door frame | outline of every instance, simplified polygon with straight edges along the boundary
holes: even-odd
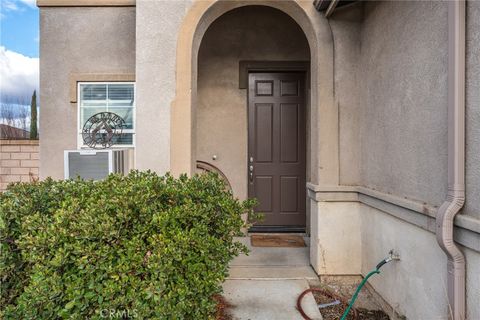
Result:
[[[306,153],[305,174],[306,182],[310,181],[310,150],[309,145],[311,132],[310,127],[310,61],[252,61],[240,61],[239,66],[239,89],[247,89],[246,103],[248,119],[249,113],[249,74],[253,73],[302,73],[305,80],[305,86],[304,90],[305,98],[305,128],[306,132],[305,137]],[[308,194],[306,193],[305,199],[306,205],[305,220],[305,227],[301,226],[251,226],[248,230],[249,232],[278,233],[305,233],[309,234],[310,220],[310,201],[308,201]],[[247,169],[249,164],[250,147],[250,142],[247,136],[247,157],[244,161],[247,161]],[[245,176],[247,180],[247,188],[249,188],[249,174],[248,169]],[[247,135],[250,135],[250,123],[247,119]]]
[[[239,63],[239,89],[248,89],[248,74],[254,72],[263,72],[267,73],[272,72],[272,73],[279,72],[305,72],[305,89],[308,90],[310,89],[310,61],[274,61],[241,60]],[[310,101],[309,97],[306,97],[308,101]]]

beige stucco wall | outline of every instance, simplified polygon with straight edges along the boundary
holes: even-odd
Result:
[[[163,1],[137,0],[136,7],[136,61],[135,59],[137,83],[136,89],[137,97],[137,128],[136,167],[141,170],[153,170],[162,175],[171,170],[171,160],[170,156],[171,146],[171,119],[172,105],[176,92],[176,70],[180,67],[177,57],[177,48],[180,35],[181,24],[191,5],[192,1],[188,0],[176,1],[167,0]]]
[[[311,99],[310,126],[311,138],[308,142],[310,146],[310,176],[312,181],[326,185],[338,183],[338,146],[336,142],[338,133],[337,126],[338,115],[333,106],[333,85],[332,80],[333,64],[331,34],[327,21],[317,12],[310,1],[254,1],[250,0],[234,1],[210,1],[196,1],[188,11],[182,24],[177,44],[176,95],[171,108],[171,133],[170,157],[171,169],[176,175],[183,172],[192,173],[196,157],[196,137],[194,133],[197,107],[197,55],[201,40],[209,25],[224,13],[236,8],[248,5],[263,5],[279,9],[292,17],[300,26],[304,32],[311,48],[311,90],[309,95]],[[142,71],[137,63],[137,74]]]
[[[239,89],[239,61],[244,60],[273,61],[308,61],[310,57],[308,42],[299,26],[290,17],[278,10],[266,7],[252,6],[236,9],[223,15],[210,26],[203,39],[200,48],[198,58],[198,105],[196,116],[197,159],[211,163],[221,170],[228,178],[232,186],[235,196],[245,200],[247,195],[247,89]],[[217,160],[212,160],[213,155],[217,155]]]
[[[310,262],[319,275],[356,275],[361,273],[362,253],[361,247],[362,243],[360,228],[363,218],[359,215],[358,202],[343,202],[335,203],[311,201],[311,237]]]
[[[388,255],[392,248],[400,257],[400,261],[392,262],[382,267],[381,273],[370,278],[369,282],[373,287],[395,311],[409,319],[448,319],[448,300],[446,294],[447,258],[437,244],[434,232],[394,216],[396,211],[395,206],[391,206],[391,210],[380,210],[358,201],[339,202],[335,201],[312,202],[311,264],[319,274],[338,275],[360,274],[364,276],[374,269],[375,265]],[[480,298],[479,278],[480,272],[480,252],[462,246],[467,261],[466,274],[467,319],[478,319],[480,315],[480,306],[478,302]],[[430,224],[434,224],[434,220],[430,217]]]
[[[390,265],[373,282],[375,288],[394,306],[411,318],[445,317],[445,258],[435,241],[433,233],[435,211],[426,205],[439,205],[446,195],[446,51],[446,4],[441,2],[367,2],[338,10],[329,22],[313,8],[312,1],[263,1],[290,13],[303,27],[312,48],[312,111],[311,115],[312,149],[311,163],[312,181],[326,188],[342,184],[357,184],[395,195],[399,199],[409,198],[420,200],[415,205],[426,210],[410,210],[407,205],[390,202],[382,209],[374,209],[356,201],[337,198],[332,205],[312,200],[312,263],[320,273],[365,273],[392,248],[397,249],[403,258],[395,267]],[[245,130],[245,123],[227,113],[225,91],[229,93],[238,110],[245,96],[232,85],[239,77],[220,73],[234,70],[211,59],[201,59],[197,83],[197,50],[208,24],[229,9],[259,1],[160,1],[138,0],[135,20],[135,8],[41,8],[41,126],[42,130],[41,175],[61,178],[63,173],[63,150],[76,147],[76,106],[68,104],[68,85],[69,72],[137,72],[137,167],[163,173],[173,168],[176,173],[187,172],[192,159],[210,160],[213,153],[220,157],[214,164],[232,176],[238,195],[246,168],[241,159],[246,149],[245,143],[232,151],[226,144],[215,144],[209,139],[237,139],[221,126],[211,128],[213,111],[236,130]],[[478,146],[479,92],[478,50],[480,43],[477,30],[480,19],[480,2],[468,1],[467,8],[467,199],[465,213],[473,217],[480,215]],[[478,220],[462,221],[464,227],[455,229],[456,239],[469,248],[464,248],[467,260],[467,311],[470,319],[480,318],[478,281],[480,253]],[[225,77],[222,81],[204,71],[213,69]],[[229,59],[240,59],[220,51],[215,53]],[[221,103],[215,103],[220,90]]]
[[[480,119],[480,63],[479,59],[480,45],[480,1],[468,1],[466,6],[467,10],[467,15],[466,20],[467,24],[466,31],[466,64],[467,68],[466,75],[466,170],[466,200],[464,212],[469,215],[474,217],[480,220]]]
[[[176,174],[184,172],[190,173],[196,157],[196,138],[193,132],[197,99],[197,54],[202,37],[211,22],[228,10],[247,5],[256,5],[261,2],[251,0],[239,1],[160,1],[138,0],[135,6],[118,7],[112,1],[101,7],[94,7],[96,2],[87,3],[93,7],[76,6],[72,3],[49,1],[40,1],[40,47],[41,121],[43,143],[40,150],[41,164],[40,177],[63,177],[63,150],[76,148],[77,144],[77,104],[71,104],[69,85],[71,73],[81,74],[85,73],[123,75],[136,74],[137,96],[136,165],[139,170],[152,169],[161,174],[171,170]],[[300,24],[313,50],[314,60],[311,66],[312,84],[310,95],[313,99],[310,117],[311,147],[310,168],[312,180],[326,184],[337,182],[338,155],[336,141],[336,129],[337,113],[332,109],[333,103],[331,76],[333,68],[331,34],[325,19],[319,16],[309,0],[297,1],[269,1],[260,4],[280,9],[287,13]],[[317,116],[322,111],[323,126],[317,126]]]
[[[390,2],[366,2],[364,10],[364,20],[360,33],[361,50],[358,58],[359,86],[361,153],[361,184],[384,192],[422,201],[434,205],[440,205],[445,198],[447,181],[447,2],[433,1],[394,1]]]
[[[333,112],[324,112],[319,119],[314,111],[311,116],[313,127],[326,116],[338,115],[339,150],[326,145],[324,140],[336,140],[334,127],[317,145],[317,153],[312,155],[315,181],[327,176],[326,181],[335,182],[335,175],[342,184],[358,184],[437,205],[442,201],[445,194],[446,144],[446,4],[439,2],[370,2],[363,6],[359,4],[349,8],[339,9],[330,21],[335,41],[335,107]],[[76,147],[76,105],[69,104],[67,86],[57,84],[67,83],[70,72],[119,73],[134,73],[137,66],[137,128],[137,164],[140,169],[153,169],[164,173],[176,164],[170,160],[172,126],[170,115],[177,86],[175,72],[184,64],[177,61],[178,47],[181,28],[192,4],[191,1],[139,1],[137,7],[69,8],[41,7],[41,122],[44,143],[41,147],[42,167],[40,176],[62,177],[62,150]],[[479,216],[478,197],[478,133],[475,125],[478,112],[478,70],[474,57],[480,42],[476,31],[480,9],[478,2],[469,1],[467,5],[467,193],[466,212],[473,216]],[[325,22],[308,1],[299,5],[317,29],[325,31],[316,35],[318,43],[329,44]],[[200,145],[194,149],[205,153],[202,158],[210,159],[211,152]],[[328,83],[328,72],[321,72],[327,80],[311,90],[322,90]],[[334,163],[326,165],[337,154],[340,159],[338,173]],[[327,121],[319,130],[326,130],[329,124],[335,125],[334,121]],[[318,103],[328,105],[328,99],[320,99]],[[326,57],[317,55],[318,64]],[[134,43],[139,42],[137,51]],[[192,22],[191,29],[197,26]]]
[[[443,2],[367,2],[338,10],[330,21],[335,41],[335,100],[339,109],[339,127],[340,181],[342,185],[356,184],[363,187],[321,189],[312,199],[312,238],[311,263],[319,273],[334,274],[368,273],[392,248],[401,255],[401,261],[384,267],[381,274],[372,278],[369,282],[394,309],[410,319],[448,319],[447,278],[446,256],[439,247],[435,238],[435,217],[438,205],[445,199],[447,182],[447,4]],[[455,240],[460,244],[467,261],[466,273],[467,320],[480,318],[479,298],[480,250],[479,208],[478,141],[479,87],[478,50],[480,43],[477,30],[480,13],[479,2],[469,1],[467,7],[466,159],[467,192],[464,216],[456,219]],[[349,98],[348,93],[353,93],[356,99]]]
[[[362,265],[361,274],[365,275],[373,269],[377,263],[387,256],[389,250],[394,249],[396,253],[400,255],[401,260],[392,262],[383,267],[380,274],[371,278],[370,283],[381,296],[394,308],[409,319],[448,319],[448,300],[446,295],[447,263],[446,257],[438,245],[434,234],[411,224],[400,220],[372,207],[360,204],[359,213],[362,217],[361,229],[362,259]],[[470,300],[470,310],[474,310],[478,307]],[[479,272],[480,268],[476,267],[470,272]]]
[[[61,7],[41,7],[40,12],[40,121],[41,134],[40,155],[40,175],[42,179],[50,176],[56,179],[64,178],[63,163],[63,150],[77,149],[77,103],[70,103],[70,74],[75,73],[116,74],[135,74],[135,7],[104,7],[100,8],[86,7],[65,8]]]
[[[360,52],[360,32],[363,19],[363,6],[358,4],[350,7],[338,9],[335,13],[329,20],[334,40],[335,55],[334,62],[335,103],[338,114],[339,148],[339,183],[343,185],[356,185],[360,184],[360,177],[361,169],[360,165],[361,147],[360,124],[361,107],[358,100],[359,92],[359,84],[362,80],[357,71],[358,59]]]

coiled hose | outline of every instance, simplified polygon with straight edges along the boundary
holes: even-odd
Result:
[[[355,320],[357,317],[357,311],[353,306],[361,290],[371,276],[380,273],[379,269],[384,265],[389,262],[395,260],[399,260],[399,256],[395,254],[393,250],[391,250],[388,257],[379,262],[373,270],[367,274],[357,288],[340,320],[345,320],[351,309]],[[325,295],[338,300],[345,304],[347,304],[344,299],[338,296],[323,290],[319,289],[308,289],[302,292],[297,300],[297,308],[305,320],[313,320],[306,315],[301,306],[301,301],[306,294],[310,292],[320,292]]]
[[[305,295],[311,292],[317,292],[334,300],[339,300],[342,304],[343,305],[347,306],[350,304],[347,300],[340,296],[335,294],[335,293],[325,290],[316,288],[311,288],[302,292],[299,296],[297,300],[297,309],[305,320],[312,320],[304,311],[301,305],[301,302]],[[353,314],[353,320],[357,319],[357,311],[354,307],[352,310]]]

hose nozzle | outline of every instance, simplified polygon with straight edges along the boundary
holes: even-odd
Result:
[[[376,268],[377,270],[381,268],[381,267],[387,263],[388,263],[394,260],[400,260],[400,256],[394,252],[393,248],[392,250],[389,251],[388,256],[384,259],[378,264],[377,264]]]
[[[388,262],[392,261],[393,260],[400,260],[400,257],[398,253],[395,253],[394,249],[391,249],[389,252],[389,256],[386,258],[390,260]]]

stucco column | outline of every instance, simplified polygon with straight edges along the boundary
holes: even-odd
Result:
[[[181,23],[187,10],[190,5],[190,1],[163,1],[137,0],[136,13],[136,82],[137,104],[136,123],[137,127],[136,140],[136,168],[143,170],[150,169],[162,174],[170,170],[170,155],[171,141],[170,126],[172,102],[175,96],[176,76],[175,72],[177,64],[176,57],[177,41]]]

